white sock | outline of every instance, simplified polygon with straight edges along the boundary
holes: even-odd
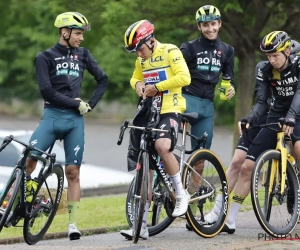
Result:
[[[213,211],[215,214],[219,215],[221,211],[223,202],[223,194],[218,194],[217,199],[216,197],[216,202],[214,206]]]
[[[150,206],[150,203],[147,202],[145,205],[145,207],[143,217],[142,228],[146,228],[147,226],[148,215],[148,211]]]
[[[227,218],[227,222],[228,224],[232,224],[235,223],[236,218],[238,213],[241,206],[241,204],[240,203],[232,202],[229,209],[229,213]]]
[[[183,190],[182,184],[180,172],[178,172],[178,173],[172,176],[170,176],[170,178],[172,182],[175,189],[175,194],[178,195],[184,193],[184,188]]]

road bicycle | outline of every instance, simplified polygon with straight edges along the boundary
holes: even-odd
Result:
[[[299,217],[300,202],[299,197],[299,183],[297,173],[298,172],[294,157],[289,152],[286,143],[284,131],[283,133],[277,123],[270,123],[253,126],[254,127],[266,128],[277,131],[277,143],[276,148],[264,151],[258,158],[255,163],[251,178],[251,187],[250,187],[253,209],[258,220],[261,226],[270,236],[278,238],[285,237],[291,233],[297,224]],[[258,144],[261,142],[252,141],[250,137],[248,137],[249,141],[254,144]],[[280,121],[282,125],[283,124],[281,119]]]
[[[149,236],[153,236],[160,233],[168,227],[172,223],[175,218],[171,216],[170,218],[166,209],[168,208],[167,202],[170,200],[167,190],[165,189],[163,181],[158,176],[156,172],[154,172],[154,177],[152,183],[152,199],[151,206],[148,213],[148,226]],[[182,128],[179,132],[183,135],[183,131],[186,131],[182,138],[182,144],[176,144],[174,149],[178,149],[180,152],[184,149],[186,154],[191,154],[196,150],[200,148],[201,143],[205,143],[207,136],[206,132],[202,137],[198,138],[190,134],[187,130],[188,121],[186,117],[182,117]],[[133,226],[133,205],[132,207],[134,193],[135,177],[133,179],[127,193],[125,210],[126,214],[126,218],[130,228],[134,227]],[[190,136],[196,143],[195,147],[191,150],[186,150],[185,147],[186,136]],[[160,157],[153,154],[153,157],[157,160],[155,161],[150,159],[150,163],[151,165],[159,163],[160,167],[164,168],[162,161],[161,162]],[[174,155],[178,162],[180,167],[180,157],[175,154]]]
[[[182,132],[182,145],[176,145],[174,141],[175,137],[174,130],[164,130],[145,127],[140,127],[129,125],[129,121],[125,121],[120,130],[118,145],[121,145],[126,128],[138,129],[143,131],[139,156],[133,188],[133,194],[131,200],[131,211],[130,220],[133,225],[133,242],[137,243],[139,236],[144,208],[147,198],[149,181],[148,172],[150,163],[154,168],[160,184],[158,189],[153,188],[153,201],[152,216],[149,226],[149,235],[155,235],[167,228],[175,219],[172,214],[176,200],[173,188],[162,165],[155,151],[151,150],[154,142],[153,135],[154,131],[159,132],[170,133],[172,140],[170,152],[174,150],[175,144],[180,153],[180,169],[184,188],[191,194],[191,201],[186,216],[187,219],[194,231],[199,235],[205,237],[212,237],[220,232],[226,220],[228,208],[228,186],[224,168],[216,155],[211,151],[204,148],[197,150],[189,157],[187,161],[184,161],[185,153],[193,153],[185,150],[187,130],[186,124],[190,118],[195,118],[196,113],[190,113],[188,114],[182,114],[183,131]],[[205,223],[204,216],[211,211],[215,203],[216,193],[220,190],[224,191],[224,201],[221,208],[222,212],[217,221],[213,224],[209,225]],[[202,165],[202,172],[198,173],[196,170],[199,164]],[[200,140],[205,144],[207,135],[203,135]],[[154,187],[157,187],[154,180]]]
[[[56,157],[55,153],[51,153],[53,145],[50,147],[48,152],[45,152],[34,147],[30,144],[24,143],[14,138],[14,136],[10,135],[4,139],[2,144],[0,147],[0,152],[10,143],[13,141],[24,146],[23,151],[5,187],[2,191],[0,197],[0,233],[4,227],[17,226],[21,219],[24,219],[23,226],[23,234],[25,242],[30,245],[35,244],[42,239],[51,224],[53,220],[59,205],[63,190],[64,178],[64,174],[62,166],[56,162],[55,164]],[[27,201],[27,191],[26,160],[28,156],[34,159],[36,159],[41,166],[37,175],[32,181],[37,182],[37,189],[35,190],[31,202]],[[31,154],[31,151],[36,151],[41,152],[42,156]],[[38,171],[38,166],[36,170]]]

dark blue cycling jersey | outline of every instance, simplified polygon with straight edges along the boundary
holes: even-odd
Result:
[[[68,48],[57,43],[55,46],[45,51],[39,53],[35,59],[36,75],[40,91],[45,102],[45,107],[51,107],[69,109],[77,109],[79,106],[79,101],[73,98],[81,98],[81,86],[85,68],[91,75],[93,75],[97,83],[97,86],[92,96],[88,102],[91,108],[94,108],[95,106],[102,97],[108,85],[108,78],[104,71],[103,71],[87,49],[81,47],[77,48]]]
[[[191,84],[182,88],[182,93],[191,95],[196,96],[203,99],[208,99],[213,100],[215,88],[219,80],[221,73],[224,75],[227,74],[231,79],[231,83],[234,87],[234,74],[233,70],[234,66],[234,49],[230,46],[219,39],[219,36],[216,40],[212,41],[208,39],[201,35],[200,38],[196,39],[192,41],[183,43],[180,48],[187,63],[190,71],[191,77]]]

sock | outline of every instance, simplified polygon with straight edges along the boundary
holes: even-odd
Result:
[[[143,216],[142,228],[146,228],[147,226],[148,217],[148,213],[150,205],[151,204],[147,202],[145,205],[145,208]]]
[[[180,172],[178,172],[178,173],[172,176],[170,176],[170,178],[172,182],[175,189],[175,194],[178,195],[183,193],[184,192],[183,189],[182,185]]]
[[[234,194],[233,197],[233,201],[230,207],[228,216],[227,221],[228,224],[232,224],[235,223],[236,218],[240,208],[243,202],[246,197],[244,196]]]
[[[79,208],[79,201],[69,201],[67,202],[68,206],[69,216],[69,220],[68,224],[76,224],[76,221]]]
[[[213,211],[215,214],[219,215],[221,211],[223,202],[223,193],[219,193],[217,196],[216,201],[214,206]]]

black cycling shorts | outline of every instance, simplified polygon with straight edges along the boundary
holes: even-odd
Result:
[[[181,115],[178,113],[166,113],[160,115],[160,120],[156,128],[166,130],[170,130],[170,129],[172,125],[175,129],[176,135],[176,140],[177,142],[179,127],[180,129],[181,119]],[[171,139],[171,137],[170,133],[164,132],[156,132],[156,140],[160,138],[167,138]],[[151,160],[151,164],[149,164],[149,168],[153,170],[154,170],[154,167],[152,165],[156,161],[153,161]],[[155,150],[153,144],[152,150]],[[150,159],[151,159],[151,155],[150,154]]]
[[[248,138],[244,135],[245,136],[240,136],[239,140],[238,141],[236,149],[237,149],[244,150],[242,151],[248,152],[248,150],[251,144]],[[248,136],[253,140],[257,135],[261,129],[262,128],[252,128],[254,129],[249,129]],[[261,116],[260,117],[253,125],[257,125],[264,124],[266,123],[268,114],[266,113]]]

